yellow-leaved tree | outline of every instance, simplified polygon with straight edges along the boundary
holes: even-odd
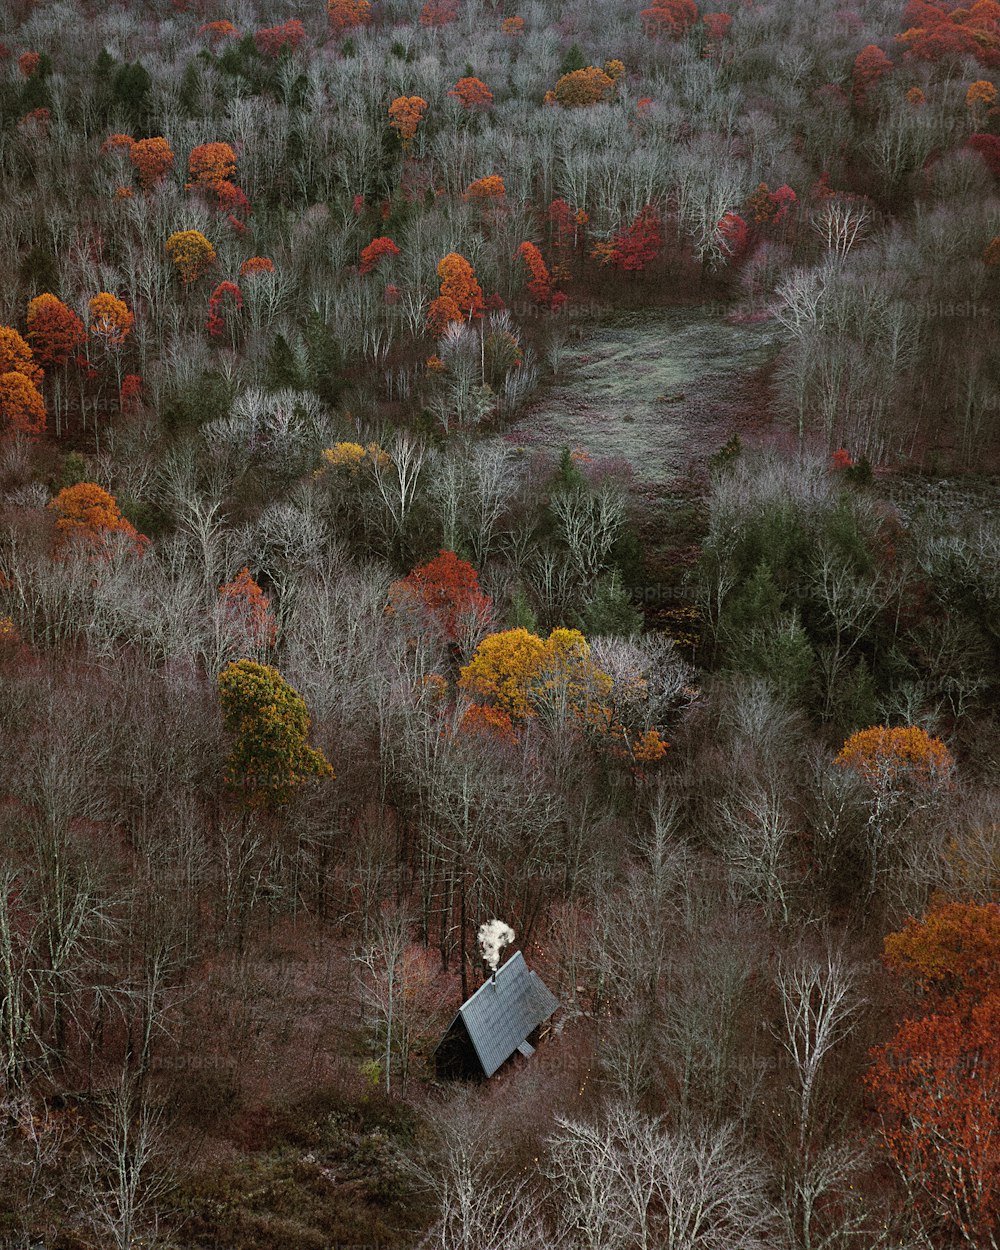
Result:
[[[279,805],[288,801],[295,790],[309,782],[334,777],[334,770],[321,751],[307,744],[310,719],[303,697],[272,667],[243,658],[226,666],[218,680],[224,726],[231,741],[231,750],[226,762],[225,780],[229,786],[241,789],[248,802],[254,805]]]

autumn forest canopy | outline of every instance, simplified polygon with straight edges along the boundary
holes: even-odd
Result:
[[[0,12],[0,1249],[326,1250],[337,1245],[394,1250],[1000,1250],[1000,2],[798,0],[274,0],[8,0]],[[518,951],[560,1008],[488,1082],[444,1079],[434,1048],[490,969],[482,933]]]

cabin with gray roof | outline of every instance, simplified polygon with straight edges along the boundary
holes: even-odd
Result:
[[[516,1052],[526,1057],[534,1053],[533,1038],[537,1041],[538,1028],[558,1009],[559,1002],[534,972],[528,969],[521,952],[517,952],[463,1003],[449,1028],[434,1052],[435,1069],[439,1077],[459,1079],[491,1078]]]

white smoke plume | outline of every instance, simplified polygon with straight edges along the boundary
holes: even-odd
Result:
[[[504,948],[515,940],[515,933],[505,922],[495,919],[481,925],[478,931],[478,941],[483,960],[493,972],[497,971],[501,954]]]

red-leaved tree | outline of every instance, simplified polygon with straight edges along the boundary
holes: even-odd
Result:
[[[436,558],[412,571],[407,577],[394,583],[390,589],[390,603],[393,611],[417,628],[429,630],[448,644],[475,643],[492,625],[492,600],[480,590],[476,571],[473,566],[450,551],[442,550]]]

